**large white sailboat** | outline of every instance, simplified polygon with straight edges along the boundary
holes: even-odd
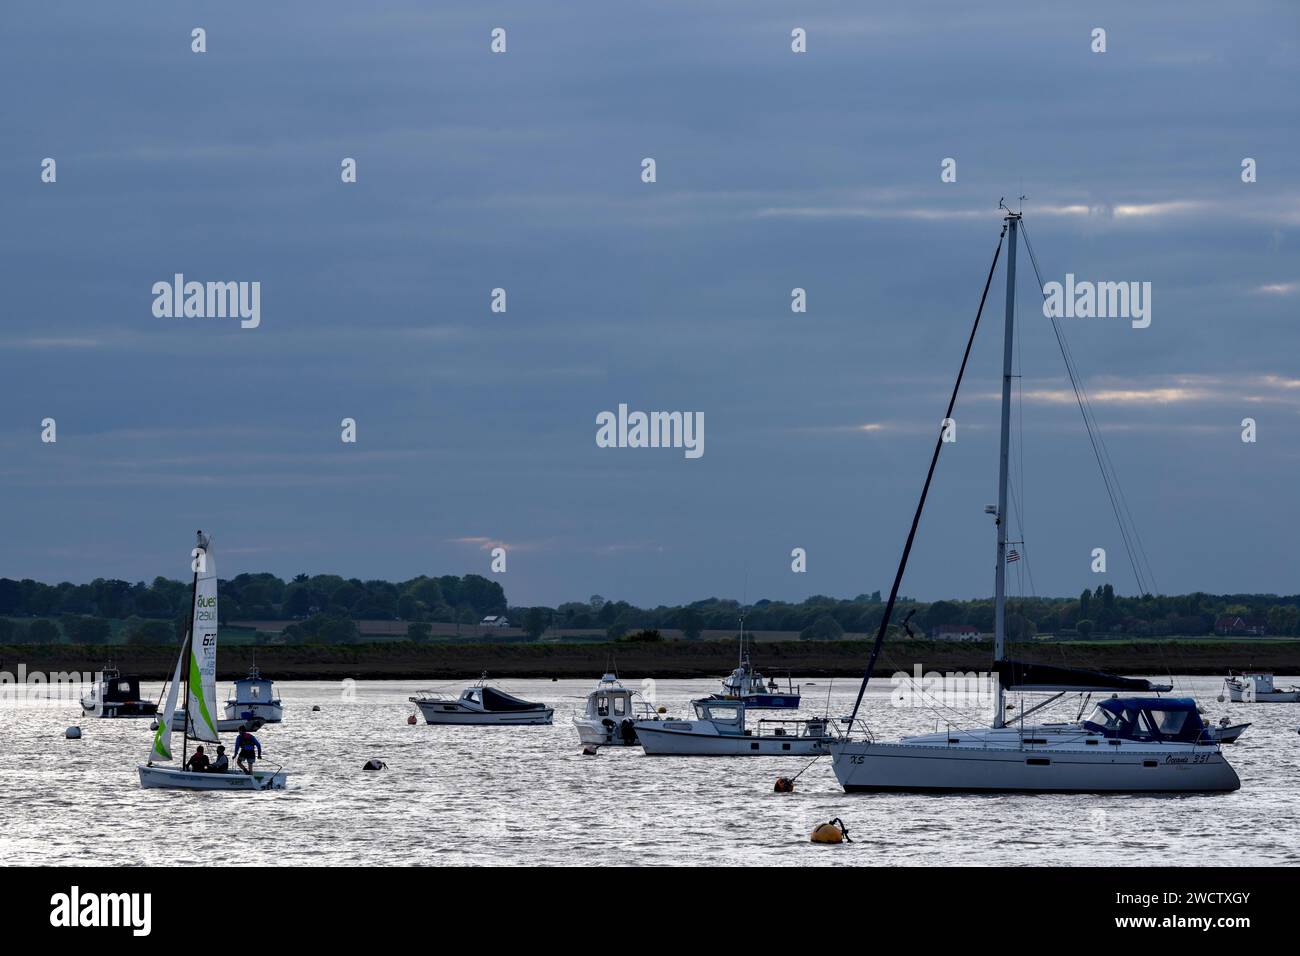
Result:
[[[189,741],[214,747],[220,742],[216,689],[216,670],[218,625],[216,568],[208,539],[199,531],[197,546],[193,552],[192,616],[167,692],[165,707],[160,711],[147,762],[138,766],[140,787],[182,790],[253,791],[285,788],[287,774],[278,767],[273,770],[254,769],[251,773],[232,768],[226,772],[189,769]],[[173,766],[173,735],[178,696],[182,683],[186,689],[180,766]]]
[[[846,791],[1021,792],[1209,792],[1238,790],[1239,778],[1222,753],[1217,735],[1203,724],[1194,699],[1157,697],[1172,688],[1140,680],[1065,668],[1023,663],[1006,659],[1005,573],[1008,560],[1008,464],[1013,363],[1016,243],[1022,215],[1008,211],[944,420],[950,420],[1004,239],[1009,235],[1003,365],[995,585],[994,708],[991,728],[952,730],[881,743],[864,727],[860,737],[857,716],[883,642],[944,439],[939,436],[863,681],[845,735],[830,745],[835,775]],[[1067,693],[1107,693],[1088,719],[1070,723],[1027,725],[1024,717]],[[1007,690],[1052,695],[1007,724],[1004,695]],[[1072,383],[1075,374],[1067,358]]]

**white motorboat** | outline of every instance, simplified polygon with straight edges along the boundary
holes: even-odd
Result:
[[[1229,723],[1229,718],[1224,717],[1217,726],[1213,726],[1209,728],[1214,734],[1220,743],[1235,743],[1245,731],[1252,725],[1248,722],[1233,725]]]
[[[218,625],[216,568],[209,541],[200,531],[193,556],[192,616],[166,694],[166,702],[157,719],[147,762],[138,766],[140,787],[151,789],[251,792],[285,788],[287,775],[283,769],[243,771],[236,768],[216,772],[197,765],[194,757],[189,754],[189,741],[218,744],[221,727],[216,715],[216,670]],[[182,749],[179,766],[173,766],[172,736],[176,729],[182,730]],[[182,682],[185,688],[185,706],[178,712],[177,703]],[[177,713],[183,717],[177,728]]]
[[[1269,672],[1246,672],[1230,676],[1224,681],[1224,686],[1230,700],[1236,703],[1248,703],[1265,702],[1288,703],[1300,702],[1300,687],[1292,686],[1282,689],[1276,688],[1273,674]]]
[[[1022,217],[1008,210],[971,333],[872,651],[845,736],[830,743],[834,772],[845,791],[1020,792],[1210,792],[1238,790],[1239,778],[1224,757],[1216,733],[1204,726],[1194,700],[1153,696],[1171,688],[1136,679],[1010,660],[1006,657],[1006,569],[1021,553],[1008,547],[1008,479],[1011,393],[1013,380],[1016,240]],[[998,505],[985,508],[996,520],[994,635],[994,702],[992,727],[973,730],[950,730],[881,743],[864,726],[865,736],[856,736],[858,711],[881,650],[954,407],[1002,245],[1009,233],[1004,334]],[[1067,693],[1098,693],[1117,694],[1099,704],[1088,719],[1074,723],[1027,725],[1024,718]],[[1006,690],[1052,695],[1019,714],[1016,726],[1006,726]],[[1098,439],[1056,319],[1052,320],[1095,450]],[[1111,496],[1126,543],[1137,531],[1125,524]],[[1117,479],[1102,466],[1109,490]],[[1144,578],[1135,559],[1134,572],[1142,588]],[[1141,696],[1117,696],[1121,690]]]
[[[84,715],[105,718],[146,718],[155,716],[158,703],[140,698],[139,677],[132,675],[123,675],[110,663],[99,676],[99,680],[93,685],[89,693],[81,698],[80,702]]]
[[[250,669],[247,677],[234,682],[233,695],[226,701],[225,712],[227,718],[234,721],[245,721],[256,719],[264,723],[278,723],[282,721],[284,711],[282,702],[274,693],[273,683],[270,679],[262,678],[255,663]]]
[[[443,693],[427,692],[408,698],[418,707],[427,724],[501,725],[548,725],[552,723],[553,709],[540,703],[525,701],[488,684],[485,673],[474,685],[464,689],[458,697]]]
[[[832,737],[829,731],[829,720],[825,718],[797,719],[760,719],[754,731],[745,727],[746,705],[740,701],[706,698],[692,702],[696,719],[639,720],[634,722],[634,729],[646,755],[711,756],[814,756],[826,753]]]
[[[617,746],[637,746],[639,742],[634,725],[635,720],[658,720],[658,715],[653,706],[642,698],[640,694],[624,686],[612,672],[602,676],[594,689],[587,695],[583,712],[572,718],[582,744],[586,747]]]

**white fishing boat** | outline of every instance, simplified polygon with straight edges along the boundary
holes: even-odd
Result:
[[[750,709],[779,709],[798,710],[801,701],[800,688],[787,677],[787,686],[784,692],[775,680],[768,680],[756,670],[752,663],[747,645],[743,615],[740,620],[740,657],[738,665],[722,683],[722,692],[713,698],[721,700],[741,700]]]
[[[1231,724],[1229,718],[1223,717],[1217,726],[1211,726],[1210,728],[1220,743],[1235,743],[1252,724],[1248,722],[1236,724]]]
[[[234,682],[233,695],[227,701],[225,707],[226,717],[231,720],[256,720],[266,723],[278,723],[282,721],[284,710],[282,702],[275,694],[272,680],[262,677],[254,662],[247,677]]]
[[[753,731],[745,726],[746,705],[740,701],[706,698],[693,701],[694,719],[636,720],[634,724],[636,735],[647,755],[706,756],[816,756],[827,752],[832,737],[827,718],[793,719],[760,719]]]
[[[1224,688],[1230,700],[1236,703],[1261,703],[1265,702],[1284,703],[1294,703],[1300,701],[1300,688],[1293,685],[1282,690],[1275,686],[1274,675],[1270,672],[1245,672],[1237,675],[1231,675],[1224,681]]]
[[[1013,377],[1016,242],[1022,216],[1008,210],[971,333],[884,613],[845,736],[830,743],[834,772],[845,791],[1020,792],[1213,792],[1239,789],[1238,777],[1222,753],[1217,735],[1203,724],[1194,699],[1153,696],[1170,688],[1141,680],[1060,667],[1018,662],[1006,658],[1006,573],[1008,554],[1008,476],[1011,397]],[[1005,236],[1009,235],[1003,362],[998,504],[987,509],[996,519],[993,726],[971,730],[952,730],[882,743],[856,719],[884,639],[957,396]],[[1024,718],[1068,693],[1092,694],[1100,691],[1116,695],[1098,704],[1088,719],[1072,723],[1028,725]],[[1027,710],[1021,710],[1014,726],[1007,726],[1004,695],[1007,690],[1050,695]],[[1052,319],[1095,450],[1098,440],[1059,329]],[[1102,467],[1109,486],[1113,477]]]
[[[583,745],[587,747],[616,746],[635,746],[639,743],[634,724],[638,720],[658,720],[655,708],[638,693],[624,686],[614,673],[605,673],[591,692],[586,697],[583,711],[573,717],[573,723]]]
[[[488,684],[486,672],[480,680],[463,690],[459,696],[429,691],[407,698],[419,708],[427,724],[495,725],[548,725],[552,723],[553,709],[542,704],[523,700]]]
[[[139,678],[134,675],[122,675],[110,662],[101,673],[89,693],[81,698],[80,702],[84,715],[102,718],[149,718],[155,716],[158,707],[155,702],[142,699],[139,687]]]
[[[255,769],[250,773],[234,768],[223,772],[197,768],[188,745],[193,740],[197,746],[220,743],[216,704],[216,667],[218,626],[216,569],[209,542],[200,531],[193,555],[192,616],[166,695],[166,703],[158,719],[147,762],[138,766],[140,786],[147,789],[230,791],[255,791],[285,788],[287,774],[281,769]],[[171,766],[176,706],[182,682],[186,690],[180,766]]]

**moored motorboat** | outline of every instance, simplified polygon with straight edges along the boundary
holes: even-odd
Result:
[[[525,701],[488,684],[486,673],[475,684],[464,689],[458,697],[443,693],[427,692],[407,698],[419,708],[427,724],[498,725],[548,725],[552,723],[553,708],[540,703]]]
[[[1208,728],[1214,735],[1219,742],[1224,744],[1235,743],[1245,731],[1251,726],[1250,722],[1235,724],[1229,724],[1229,718],[1221,718],[1220,724]]]
[[[272,680],[261,677],[258,667],[254,663],[247,676],[234,682],[233,695],[226,701],[225,712],[227,719],[235,721],[256,719],[263,723],[278,723],[282,721],[284,709],[282,702],[275,694]]]
[[[152,718],[157,712],[157,703],[142,699],[139,686],[140,680],[136,675],[123,675],[109,663],[99,676],[99,680],[92,686],[90,692],[81,698],[80,702],[84,715],[105,718]]]
[[[583,711],[572,718],[582,744],[586,747],[617,746],[636,746],[639,742],[634,725],[637,720],[658,720],[655,708],[638,693],[624,686],[613,672],[602,675],[596,686],[586,697]]]
[[[740,700],[750,709],[779,709],[798,710],[801,701],[800,688],[787,677],[787,687],[783,693],[776,680],[767,680],[753,666],[747,646],[743,615],[740,620],[740,657],[738,665],[722,682],[722,692],[713,696],[716,700]]]
[[[816,756],[827,752],[832,737],[827,718],[791,719],[760,719],[755,730],[746,729],[746,705],[740,701],[703,698],[692,702],[694,719],[639,720],[634,722],[635,733],[647,755],[708,756]]]
[[[1230,700],[1236,703],[1291,703],[1300,702],[1300,687],[1292,686],[1282,689],[1275,687],[1274,676],[1271,672],[1246,672],[1236,675],[1231,675],[1224,681],[1224,687]]]

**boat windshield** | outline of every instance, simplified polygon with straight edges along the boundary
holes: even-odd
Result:
[[[1194,702],[1189,699],[1136,698],[1132,699],[1111,699],[1098,704],[1084,724],[1086,729],[1111,737],[1147,741],[1154,740],[1194,742],[1201,738],[1204,727]]]

